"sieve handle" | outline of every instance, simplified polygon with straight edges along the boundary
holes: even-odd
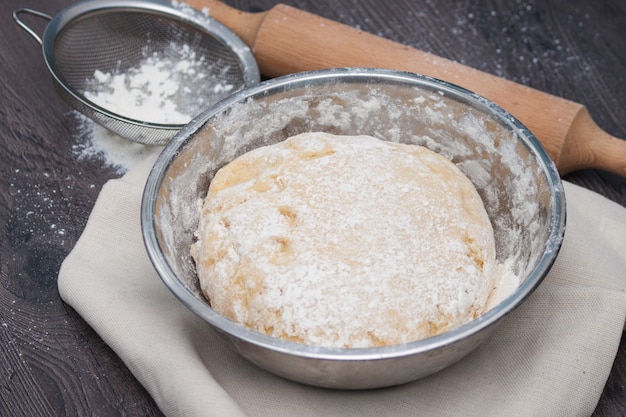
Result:
[[[308,70],[342,67],[375,67],[402,70],[418,73],[444,80],[471,90],[493,101],[511,113],[534,133],[556,164],[562,175],[578,169],[589,168],[603,169],[626,177],[626,141],[611,136],[595,124],[582,104],[561,98],[434,55],[283,4],[278,4],[266,12],[250,13],[237,10],[217,0],[184,0],[191,6],[199,10],[208,9],[210,15],[231,29],[252,48],[262,74],[270,77]]]
[[[31,28],[24,22],[20,18],[19,14],[28,14],[45,19],[49,21],[52,20],[52,16],[42,12],[28,8],[19,8],[13,12],[13,18],[16,23],[24,30],[30,35],[42,46],[42,38]]]

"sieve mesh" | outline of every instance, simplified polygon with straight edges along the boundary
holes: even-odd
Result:
[[[118,114],[112,109],[103,108],[89,99],[85,93],[94,92],[94,75],[96,71],[114,74],[124,74],[130,70],[138,68],[147,57],[157,56],[161,59],[173,62],[179,61],[182,47],[192,50],[196,61],[202,65],[202,78],[189,73],[174,74],[180,87],[169,99],[180,113],[194,117],[211,105],[242,88],[259,82],[258,68],[247,46],[227,28],[204,14],[190,10],[183,12],[155,1],[138,1],[93,0],[80,2],[57,15],[49,24],[43,37],[44,57],[57,83],[57,90],[71,106],[110,130],[130,140],[151,145],[162,145],[175,135],[184,125],[159,122],[157,116],[150,120],[139,120],[128,114]]]

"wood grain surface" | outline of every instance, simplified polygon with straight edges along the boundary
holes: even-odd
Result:
[[[76,119],[70,108],[58,96],[42,57],[41,47],[12,21],[11,12],[20,7],[30,7],[53,15],[73,2],[69,0],[3,0],[0,4],[0,215],[2,230],[0,237],[0,416],[160,416],[161,412],[122,362],[87,324],[59,298],[56,282],[60,265],[80,236],[103,183],[122,174],[98,157],[80,158],[75,149],[78,144]],[[608,133],[626,139],[626,1],[546,0],[488,1],[416,0],[288,0],[284,3],[526,85],[587,105],[595,121]],[[626,343],[623,338],[610,376],[594,417],[622,417],[626,408]],[[568,174],[565,179],[595,191],[626,207],[626,179],[605,172],[588,170]],[[228,0],[228,4],[245,11],[265,10],[277,3],[272,0]],[[45,19],[28,19],[39,32],[45,28]]]

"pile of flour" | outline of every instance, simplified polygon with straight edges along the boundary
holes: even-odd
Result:
[[[148,157],[160,153],[163,148],[162,146],[151,146],[133,142],[119,136],[94,122],[85,116],[76,111],[72,113],[76,120],[75,142],[72,148],[74,155],[79,159],[85,159],[96,160],[102,163],[106,166],[115,169],[119,174],[123,174]]]
[[[150,123],[183,125],[219,98],[229,94],[234,89],[234,85],[223,82],[203,56],[199,56],[187,45],[178,45],[172,42],[165,51],[148,53],[144,50],[142,59],[136,66],[124,71],[117,70],[106,72],[97,69],[89,80],[85,97],[104,109],[128,118]],[[111,132],[76,112],[77,126],[77,142],[74,146],[74,152],[80,158],[101,158],[105,164],[116,168],[120,173],[124,173],[149,155],[160,151],[162,147],[144,145],[127,140]]]
[[[157,124],[185,124],[208,105],[214,102],[214,98],[223,96],[234,89],[234,85],[223,82],[219,72],[228,71],[228,66],[221,67],[221,63],[209,63],[203,54],[199,54],[188,45],[171,42],[161,51],[150,51],[147,46],[141,51],[142,57],[136,65],[123,70],[118,68],[107,72],[96,69],[91,79],[87,80],[87,86],[84,96],[93,103],[109,111],[130,119]]]

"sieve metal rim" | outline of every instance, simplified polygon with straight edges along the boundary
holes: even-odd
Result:
[[[111,111],[92,102],[68,86],[59,73],[55,57],[55,44],[58,36],[63,30],[79,20],[96,14],[118,12],[142,12],[154,14],[169,19],[173,19],[184,23],[217,40],[233,52],[241,66],[243,78],[243,87],[249,87],[260,82],[260,74],[257,63],[251,50],[238,36],[227,27],[208,15],[187,6],[184,10],[173,7],[168,1],[156,0],[82,0],[62,10],[51,18],[40,39],[34,31],[18,20],[14,13],[15,20],[32,36],[41,44],[44,61],[57,86],[73,99],[91,110],[116,121],[139,127],[160,130],[172,130],[172,136],[186,124],[162,124],[134,119]],[[41,17],[49,17],[44,14],[28,9],[19,9],[23,11],[28,11]]]

